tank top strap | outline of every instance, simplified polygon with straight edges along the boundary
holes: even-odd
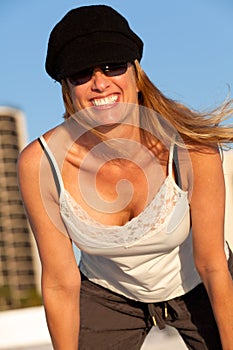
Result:
[[[168,165],[168,176],[171,176],[172,178],[173,172],[173,160],[174,146],[174,142],[172,142],[170,146],[169,154]]]
[[[174,141],[173,143],[172,141],[169,152],[168,169],[168,176],[173,176],[173,168],[174,170],[174,175],[176,184],[181,188],[182,188],[182,184],[180,171],[178,153],[178,148]]]
[[[40,136],[38,139],[39,142],[46,155],[50,165],[53,175],[55,183],[59,195],[59,197],[61,192],[64,188],[64,185],[60,170],[56,160],[51,150],[48,145],[43,136]]]

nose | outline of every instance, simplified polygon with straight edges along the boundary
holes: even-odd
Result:
[[[102,92],[103,91],[110,85],[110,81],[109,79],[100,68],[96,68],[93,72],[92,79],[92,89],[96,91],[97,90]]]

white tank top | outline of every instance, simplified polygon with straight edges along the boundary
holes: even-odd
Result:
[[[168,174],[159,191],[148,206],[137,216],[122,226],[108,226],[100,223],[89,216],[64,187],[62,177],[56,160],[42,136],[40,139],[53,166],[55,181],[59,183],[60,203],[60,213],[71,239],[81,251],[80,270],[91,281],[129,298],[145,302],[156,302],[168,300],[184,294],[201,282],[200,277],[194,265],[192,250],[192,233],[190,227],[190,215],[188,193],[180,188],[173,179],[172,171],[173,159],[173,144],[170,148]]]

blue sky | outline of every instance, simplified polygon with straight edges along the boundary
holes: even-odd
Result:
[[[0,105],[8,105],[22,109],[26,117],[28,141],[32,140],[61,121],[64,110],[60,92],[60,86],[49,77],[44,70],[44,64],[49,34],[52,28],[68,10],[78,6],[92,4],[106,4],[114,7],[126,16],[131,26],[143,40],[145,45],[144,56],[141,63],[144,69],[155,84],[168,96],[185,103],[192,108],[204,110],[214,107],[225,99],[229,91],[233,89],[233,0],[147,0],[143,1],[135,0],[84,1],[66,0],[0,0],[0,40],[1,44],[0,67]]]

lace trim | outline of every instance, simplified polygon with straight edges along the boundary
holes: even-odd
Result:
[[[187,198],[187,193],[179,188],[171,177],[169,175],[165,180],[159,191],[149,205],[137,216],[122,226],[109,226],[98,222],[89,215],[73,198],[67,190],[62,190],[60,198],[60,207],[61,215],[66,225],[71,238],[81,246],[81,245],[97,248],[104,248],[127,247],[133,245],[140,240],[145,239],[163,230],[167,226],[173,210],[178,202],[183,198]]]

